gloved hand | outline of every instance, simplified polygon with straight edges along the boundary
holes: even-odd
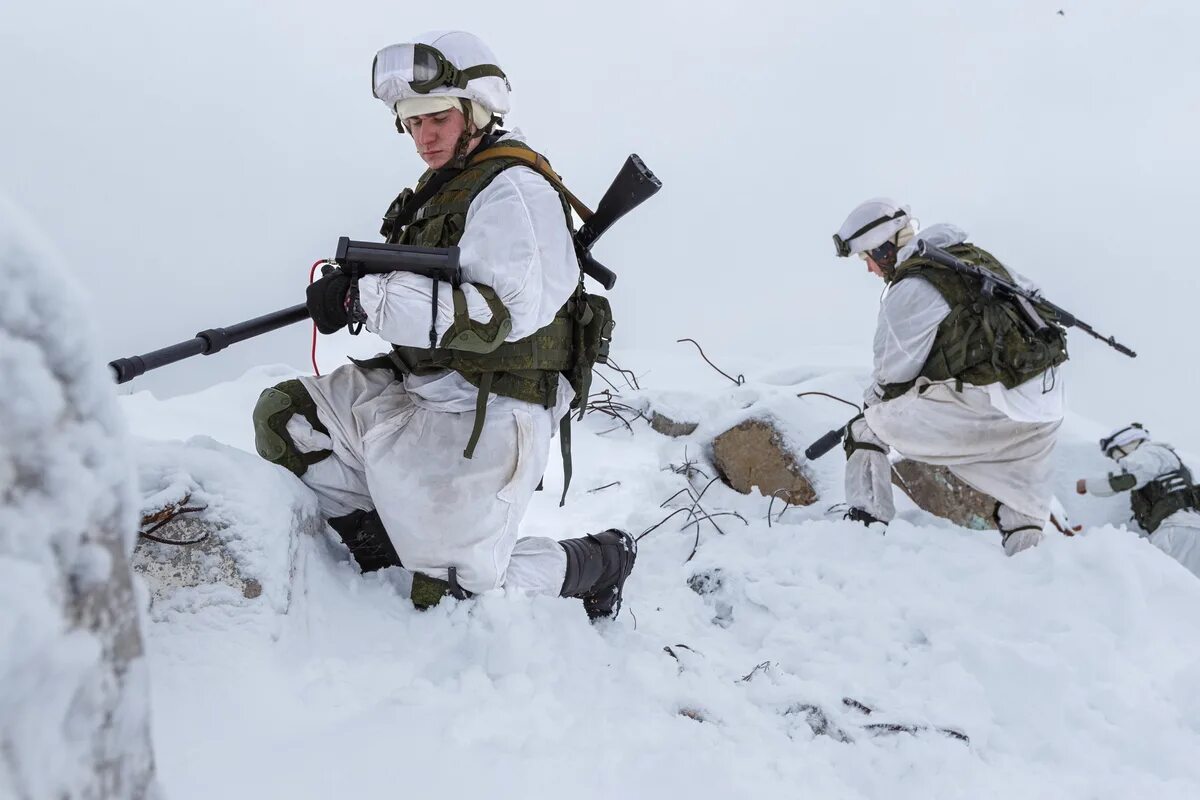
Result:
[[[306,293],[306,304],[312,319],[321,334],[331,334],[346,326],[349,320],[347,305],[351,279],[339,270],[334,270],[308,286]]]

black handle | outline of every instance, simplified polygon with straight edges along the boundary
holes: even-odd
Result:
[[[582,252],[579,256],[581,267],[584,273],[595,280],[607,290],[611,290],[615,285],[617,278],[616,274],[601,264],[588,252]]]
[[[846,429],[847,428],[843,427],[829,432],[813,443],[805,450],[805,456],[809,461],[819,459],[841,442],[845,435]]]

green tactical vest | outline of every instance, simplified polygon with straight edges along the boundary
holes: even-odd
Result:
[[[470,459],[482,430],[489,392],[551,408],[556,403],[559,374],[566,375],[577,395],[571,407],[582,411],[587,403],[593,363],[605,361],[614,324],[607,298],[585,293],[581,271],[579,287],[548,325],[519,341],[505,342],[511,330],[511,315],[490,286],[472,283],[489,305],[493,317],[486,324],[470,319],[462,287],[453,287],[454,321],[435,347],[392,346],[388,364],[400,375],[413,374],[421,375],[451,369],[479,389],[474,429],[463,455]],[[465,229],[468,209],[476,196],[507,168],[530,165],[519,158],[502,156],[471,163],[445,184],[412,215],[411,222],[402,228],[395,222],[410,215],[404,204],[414,196],[413,190],[405,189],[388,209],[381,232],[390,243],[430,247],[457,246]],[[559,428],[564,459],[564,499],[571,475],[569,413]],[[563,205],[566,226],[573,228],[570,206],[560,187],[555,185]],[[504,147],[534,152],[517,141],[502,141]],[[435,174],[428,170],[417,183],[417,194]],[[372,361],[360,363],[365,366],[383,366]]]
[[[1181,461],[1178,469],[1157,477],[1141,488],[1131,492],[1131,502],[1134,516],[1140,526],[1148,533],[1153,533],[1169,515],[1184,509],[1200,510],[1200,489],[1194,485],[1190,471]]]
[[[920,374],[932,381],[954,380],[959,384],[983,386],[998,382],[1009,388],[1014,388],[1067,360],[1065,331],[1043,314],[1049,326],[1042,335],[1037,334],[1013,301],[999,297],[988,300],[982,296],[980,280],[923,258],[913,257],[897,265],[891,284],[917,274],[934,286],[950,306],[950,313],[940,324],[932,348]],[[982,249],[968,243],[947,247],[946,251],[962,260],[984,268],[1010,281],[1011,276],[999,261]],[[884,386],[886,399],[902,395],[914,382]]]

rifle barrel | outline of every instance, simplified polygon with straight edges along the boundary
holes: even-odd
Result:
[[[1061,307],[1048,301],[1037,293],[1028,291],[978,266],[962,261],[945,251],[920,239],[915,247],[917,255],[954,270],[978,276],[983,278],[1014,297],[1024,298],[1034,304],[1040,306],[1054,316],[1057,323],[1066,328],[1077,328],[1092,337],[1107,344],[1119,352],[1132,358],[1137,356],[1136,352],[1116,341],[1114,336],[1106,337],[1096,332],[1092,327]]]

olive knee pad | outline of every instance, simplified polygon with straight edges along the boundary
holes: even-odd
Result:
[[[261,457],[273,463],[281,465],[298,476],[302,476],[310,465],[331,455],[330,449],[306,453],[298,451],[286,427],[292,415],[302,414],[316,430],[328,434],[326,427],[319,421],[312,398],[299,380],[293,379],[262,391],[252,414],[255,433],[256,450]]]

